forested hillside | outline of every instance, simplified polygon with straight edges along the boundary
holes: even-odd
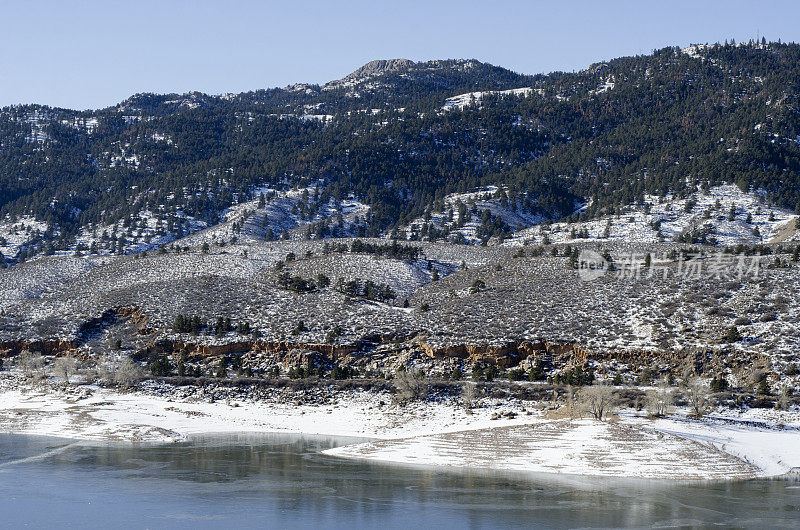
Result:
[[[31,105],[0,108],[0,216],[8,227],[17,223],[28,235],[21,256],[76,248],[80,241],[99,242],[106,249],[142,224],[143,215],[155,220],[161,235],[175,238],[217,222],[228,207],[264,196],[264,202],[294,189],[312,189],[292,202],[290,213],[324,224],[341,222],[343,200],[357,201],[365,207],[354,223],[360,236],[399,234],[398,228],[456,207],[447,196],[497,185],[496,198],[526,219],[557,219],[572,214],[579,203],[589,203],[580,215],[585,219],[610,213],[619,206],[640,202],[645,194],[686,193],[730,181],[745,189],[763,189],[774,204],[800,211],[800,45],[750,42],[661,49],[650,55],[615,59],[580,72],[527,76],[473,60],[373,62],[344,79],[324,85],[301,85],[223,96],[138,94],[111,108],[85,112]],[[516,228],[489,214],[481,216],[481,239],[506,236]],[[431,239],[451,239],[447,228],[426,235]]]

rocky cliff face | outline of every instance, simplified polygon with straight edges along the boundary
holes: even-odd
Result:
[[[82,324],[75,340],[51,337],[34,340],[16,340],[0,341],[0,357],[12,357],[24,351],[34,352],[49,356],[71,355],[88,360],[98,352],[93,345],[92,337],[121,320],[131,323],[131,333],[142,338],[133,348],[132,358],[141,361],[152,359],[154,355],[186,353],[186,360],[203,364],[224,356],[253,356],[271,359],[285,366],[326,364],[335,363],[347,366],[359,366],[366,359],[375,359],[380,366],[393,365],[405,355],[417,353],[439,367],[465,363],[469,365],[492,365],[502,368],[522,367],[528,369],[538,360],[555,367],[582,365],[604,366],[620,362],[635,370],[644,367],[659,366],[677,374],[689,366],[699,373],[723,373],[728,369],[740,369],[758,363],[769,366],[769,357],[752,352],[739,351],[732,347],[716,351],[707,349],[664,351],[640,349],[591,349],[577,342],[560,342],[516,340],[494,344],[467,341],[453,344],[436,344],[420,338],[416,333],[394,334],[374,334],[348,344],[332,344],[299,340],[270,340],[242,337],[238,340],[216,341],[201,336],[194,338],[169,336],[166,329],[157,330],[149,327],[149,316],[134,304],[111,308]]]
[[[335,361],[341,356],[346,355],[358,350],[359,345],[340,345],[281,341],[276,342],[255,340],[238,341],[221,344],[211,344],[193,343],[169,340],[162,340],[137,353],[137,358],[145,359],[151,354],[174,353],[186,350],[191,359],[200,359],[204,357],[244,353],[253,351],[269,353],[288,352],[293,350],[308,351],[319,353],[329,360]]]
[[[575,343],[558,344],[546,342],[514,341],[500,345],[465,344],[441,346],[432,346],[423,342],[418,345],[426,355],[434,359],[443,359],[451,357],[463,358],[473,363],[491,364],[506,368],[516,366],[521,360],[531,356],[563,360],[572,360],[573,357],[581,362],[585,361],[586,356],[583,350]]]
[[[43,339],[45,340],[25,341],[0,341],[0,358],[7,357],[11,357],[19,354],[24,351],[38,352],[44,355],[59,355],[76,350],[77,345],[74,341],[57,339]]]
[[[374,60],[369,62],[364,65],[345,77],[340,81],[354,81],[371,77],[382,75],[386,73],[398,71],[409,68],[415,64],[413,61],[406,59],[398,58],[400,59]]]

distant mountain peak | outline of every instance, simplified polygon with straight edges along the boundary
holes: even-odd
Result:
[[[416,63],[408,59],[398,58],[396,59],[382,59],[370,61],[350,74],[345,77],[346,80],[359,79],[367,77],[372,77],[382,75],[389,72],[393,72],[409,68]]]
[[[341,79],[328,83],[328,85],[338,85],[343,83],[352,82],[382,75],[391,72],[395,72],[407,69],[415,65],[415,62],[407,59],[399,58],[394,59],[382,59],[370,61]]]

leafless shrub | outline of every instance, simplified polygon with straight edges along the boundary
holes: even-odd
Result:
[[[771,322],[776,320],[778,315],[774,312],[769,312],[764,314],[759,318],[760,322]]]
[[[114,385],[114,376],[116,372],[116,361],[110,360],[98,365],[96,371],[96,377],[97,381],[103,384],[108,385]]]
[[[53,365],[53,372],[57,377],[61,377],[64,379],[66,384],[69,384],[69,378],[76,373],[78,364],[76,359],[72,357],[67,356],[56,359]]]
[[[422,398],[427,394],[428,387],[423,374],[418,370],[397,371],[394,377],[394,385],[397,391],[398,397],[403,401],[409,401]]]
[[[44,375],[44,360],[41,354],[42,353],[25,350],[19,354],[18,363],[23,372],[24,376],[28,378],[42,378]]]
[[[774,298],[775,305],[779,304],[783,306],[786,306],[792,303],[792,302],[787,296],[783,295],[779,295]]]
[[[674,401],[674,390],[664,382],[647,392],[645,406],[650,416],[657,417],[665,416],[671,412]]]
[[[142,368],[126,356],[120,356],[110,360],[101,367],[99,371],[99,375],[106,384],[117,386],[124,388],[130,388],[140,381],[144,376]]]
[[[699,418],[705,415],[710,407],[710,391],[708,385],[698,378],[694,377],[687,381],[685,392],[684,392],[686,400],[691,410],[692,415]]]
[[[595,385],[581,388],[577,395],[576,404],[578,410],[589,414],[595,419],[601,421],[614,411],[617,401],[612,388],[608,386]]]
[[[472,382],[467,382],[463,384],[462,393],[462,401],[465,408],[469,410],[474,406],[474,402],[479,396],[479,390],[476,384]]]
[[[788,389],[784,389],[780,394],[778,398],[775,403],[775,408],[779,410],[784,410],[784,411],[789,409],[791,405],[791,401],[790,396]]]

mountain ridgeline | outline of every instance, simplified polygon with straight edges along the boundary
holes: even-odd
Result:
[[[0,219],[7,223],[34,217],[44,227],[23,251],[27,254],[73,248],[86,227],[130,226],[143,211],[161,218],[178,237],[190,231],[189,218],[215,223],[225,208],[258,197],[259,189],[285,190],[315,186],[314,200],[304,204],[304,216],[328,202],[353,198],[367,206],[359,235],[380,236],[447,207],[446,196],[492,185],[512,208],[550,220],[572,215],[578,203],[587,202],[581,218],[603,216],[623,205],[640,202],[646,194],[685,193],[724,182],[734,182],[743,189],[763,189],[772,203],[800,211],[800,45],[762,42],[661,49],[645,56],[619,58],[576,72],[526,76],[473,60],[449,60],[415,63],[407,60],[373,61],[343,79],[323,85],[301,85],[219,96],[201,94],[137,94],[111,108],[84,112],[34,105],[0,108]],[[463,104],[446,106],[447,99],[462,95]]]

